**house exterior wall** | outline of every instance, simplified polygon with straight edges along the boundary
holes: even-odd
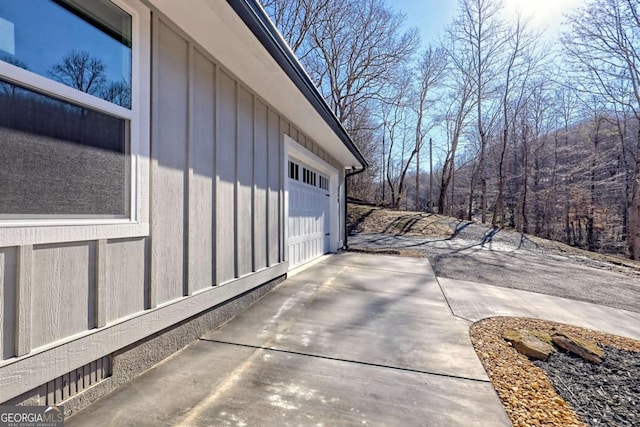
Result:
[[[301,145],[339,170],[339,163],[285,117],[258,96],[158,11],[152,11],[152,89],[150,170],[138,182],[150,186],[149,198],[137,201],[149,207],[150,232],[126,238],[105,238],[54,243],[4,247],[0,239],[0,402],[9,401],[73,371],[193,317],[286,274],[284,135],[289,135]]]

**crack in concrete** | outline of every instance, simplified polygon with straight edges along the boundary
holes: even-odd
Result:
[[[230,345],[258,350],[270,351],[287,354],[321,359],[347,363],[351,363],[361,365],[407,372],[423,374],[447,378],[463,380],[482,383],[490,383],[489,380],[441,373],[417,369],[407,368],[368,362],[346,359],[300,352],[269,347],[223,341],[204,338],[200,338],[200,340],[216,344]]]

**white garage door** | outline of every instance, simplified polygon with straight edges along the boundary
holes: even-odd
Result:
[[[289,161],[289,168],[288,190],[289,198],[288,236],[289,260],[290,268],[303,264],[328,252],[330,235],[330,212],[329,179],[325,176],[297,161]]]

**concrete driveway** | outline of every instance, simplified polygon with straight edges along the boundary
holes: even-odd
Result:
[[[552,297],[479,284],[449,280],[438,281],[426,259],[344,253],[327,258],[287,280],[245,312],[131,382],[68,419],[67,426],[94,425],[175,425],[210,426],[353,425],[498,426],[511,424],[472,347],[468,333],[472,320],[497,314],[540,316],[535,307],[544,308],[550,317],[567,310],[574,324],[587,323],[594,328],[594,315],[604,316],[604,324],[595,326],[632,336],[640,331],[640,320],[632,314],[616,309]],[[536,302],[539,296],[548,299]]]

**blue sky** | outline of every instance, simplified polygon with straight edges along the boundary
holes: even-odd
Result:
[[[458,4],[457,0],[387,0],[388,4],[394,9],[407,15],[407,27],[418,27],[421,35],[423,44],[436,40],[439,34],[455,15]],[[576,7],[586,4],[587,0],[503,0],[507,13],[513,14],[519,9],[525,16],[531,16],[535,25],[541,28],[547,28],[546,36],[550,39],[555,39],[562,26],[563,14],[573,11]]]
[[[416,27],[419,29],[423,44],[434,41],[454,16],[457,6],[457,1],[453,0],[388,0],[388,4],[393,8],[407,15],[407,25],[410,27]]]

